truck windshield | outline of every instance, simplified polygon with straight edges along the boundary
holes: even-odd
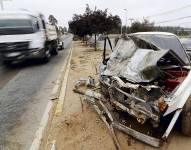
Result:
[[[4,20],[6,19],[0,19],[0,28],[10,28],[25,27],[32,27],[32,24],[30,20],[24,19],[23,20],[19,19],[10,19]]]
[[[0,35],[6,35],[21,34],[29,34],[34,32],[31,20],[29,19],[0,19]]]

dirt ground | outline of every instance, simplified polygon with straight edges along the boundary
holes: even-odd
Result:
[[[41,147],[42,150],[50,149],[53,141],[55,141],[56,149],[59,150],[115,150],[115,147],[108,131],[104,123],[100,120],[98,116],[88,104],[84,101],[84,97],[77,94],[72,91],[73,88],[76,81],[82,77],[86,77],[91,76],[97,79],[98,77],[98,65],[101,60],[102,56],[102,51],[95,51],[91,48],[85,46],[80,42],[74,42],[72,59],[71,64],[67,86],[66,96],[64,101],[63,112],[61,116],[54,116],[45,138],[43,139],[43,143]],[[169,138],[167,143],[162,146],[163,147],[157,149],[164,150],[191,150],[191,138],[184,136],[177,132],[173,132]],[[127,149],[130,150],[151,150],[156,149],[138,141],[134,139],[129,136],[124,134],[117,130],[116,132],[117,137],[123,150]]]

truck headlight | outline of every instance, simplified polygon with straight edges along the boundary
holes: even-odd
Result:
[[[35,40],[37,39],[30,41],[29,46],[30,49],[41,48],[45,47],[44,46],[44,40],[39,40],[41,39]]]

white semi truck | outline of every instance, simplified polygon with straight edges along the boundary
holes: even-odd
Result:
[[[58,37],[56,29],[56,26],[51,25],[45,22],[43,15],[35,14],[29,12],[23,11],[25,12],[4,12],[4,11],[0,13],[0,52],[1,58],[5,64],[9,64],[13,62],[14,61],[18,61],[27,59],[32,58],[39,58],[47,62],[50,59],[51,55],[57,55],[58,51]]]

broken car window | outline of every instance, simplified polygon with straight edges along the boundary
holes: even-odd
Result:
[[[169,35],[162,35],[158,34],[152,35],[145,35],[147,34],[141,35],[142,34],[138,35],[133,35],[141,39],[153,44],[162,49],[171,50],[172,50],[183,60],[185,64],[189,64],[189,60],[187,55],[179,40],[175,36]]]

